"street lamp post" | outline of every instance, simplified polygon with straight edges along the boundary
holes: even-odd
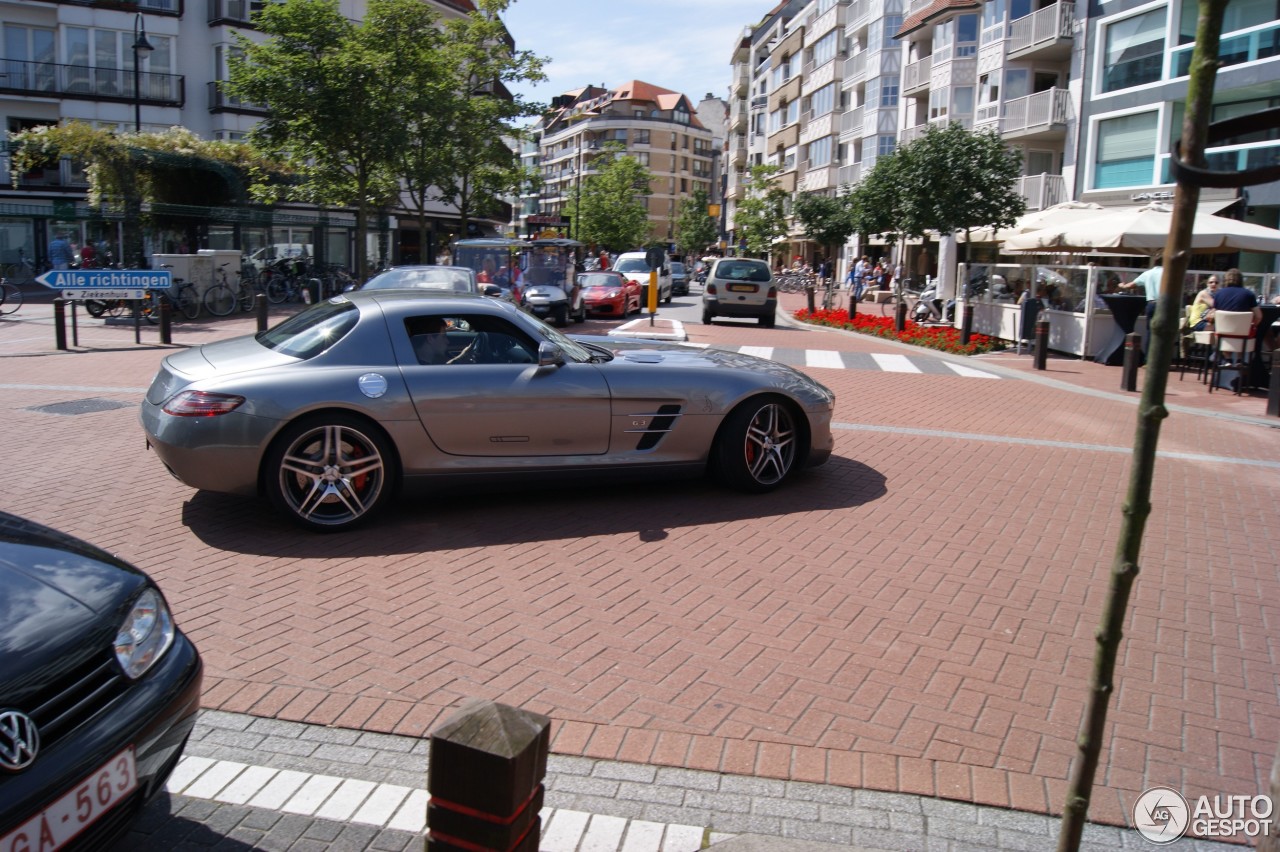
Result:
[[[132,46],[133,57],[134,96],[135,118],[135,133],[140,133],[141,129],[140,61],[141,56],[148,54],[155,48],[147,41],[145,29],[145,22],[141,13],[136,13],[134,27],[134,42]]]

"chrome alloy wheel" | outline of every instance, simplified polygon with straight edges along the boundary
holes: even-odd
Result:
[[[743,445],[746,468],[753,480],[761,485],[772,486],[782,481],[794,466],[797,435],[791,412],[782,404],[769,403],[756,410],[746,429]]]
[[[380,441],[351,424],[330,422],[305,428],[289,441],[278,463],[279,497],[284,506],[300,522],[308,526],[333,528],[346,526],[361,519],[375,507],[387,484],[386,463]]]

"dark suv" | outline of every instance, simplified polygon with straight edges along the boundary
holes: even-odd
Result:
[[[743,258],[720,258],[715,261],[709,270],[702,296],[703,311],[702,322],[709,325],[716,316],[729,317],[757,318],[762,326],[770,328],[775,325],[777,293],[768,264],[762,260]]]

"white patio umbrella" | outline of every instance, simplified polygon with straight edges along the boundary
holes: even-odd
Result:
[[[1059,227],[1071,225],[1084,220],[1097,212],[1107,209],[1093,202],[1067,201],[1038,210],[1025,213],[1012,227],[996,230],[989,228],[976,229],[970,232],[970,242],[1001,242],[1015,235],[1050,227]],[[966,234],[961,230],[957,235],[957,239],[963,242]]]
[[[1172,207],[1158,202],[1137,208],[1120,208],[1093,212],[1080,222],[1064,226],[1052,226],[1008,237],[1003,244],[1003,251],[1048,254],[1144,254],[1152,256],[1162,251],[1172,226]],[[1209,253],[1243,251],[1280,252],[1280,230],[1209,214],[1196,213],[1194,221],[1190,250],[1197,253]]]

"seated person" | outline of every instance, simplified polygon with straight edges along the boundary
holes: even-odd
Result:
[[[1212,301],[1203,301],[1197,298],[1190,307],[1187,318],[1187,327],[1190,332],[1211,330],[1213,319],[1214,310]]]
[[[411,337],[415,349],[415,353],[420,363],[426,365],[435,365],[465,363],[475,363],[475,359],[478,339],[473,339],[462,351],[450,358],[448,352],[447,324],[443,318],[433,316],[425,319],[419,332]]]

